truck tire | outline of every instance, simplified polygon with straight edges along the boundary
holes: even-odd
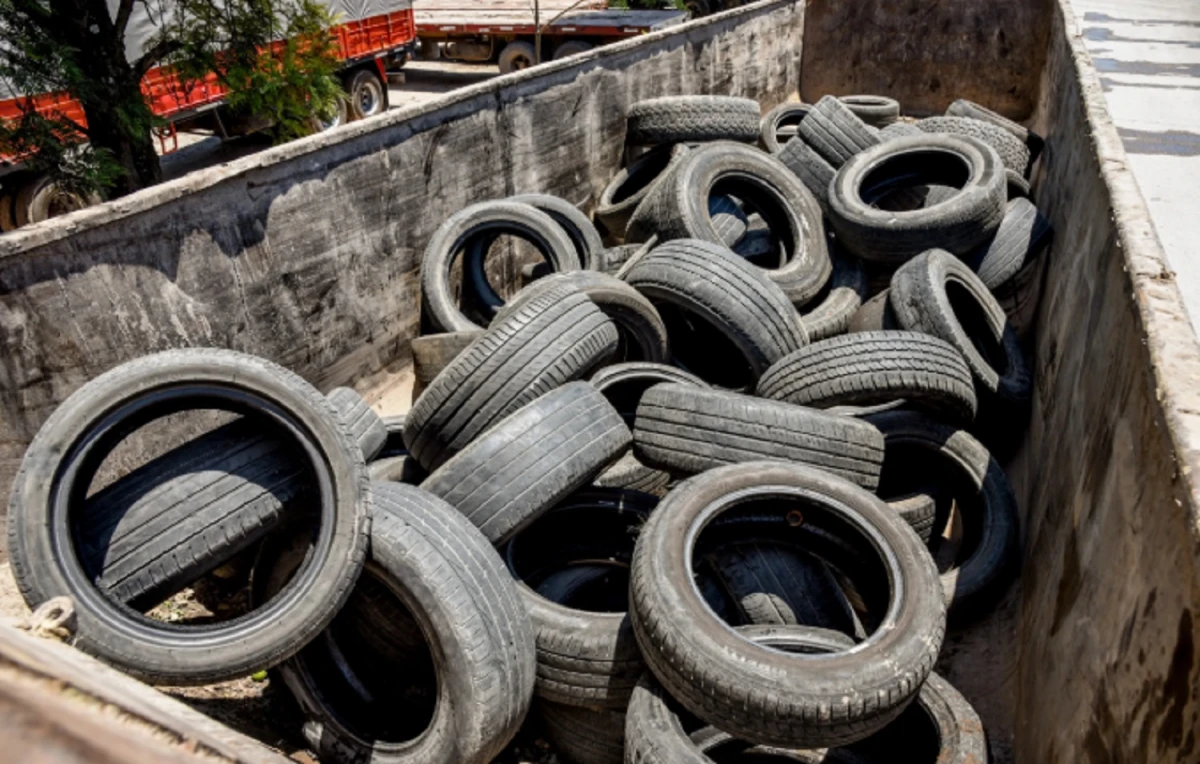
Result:
[[[760,125],[760,142],[766,152],[777,155],[787,143],[797,135],[800,122],[806,117],[812,108],[811,105],[795,103],[784,103],[777,106],[766,114],[762,119]]]
[[[557,46],[553,55],[553,60],[558,60],[593,50],[594,46],[586,41],[580,40],[569,40]]]
[[[564,384],[587,375],[615,351],[619,335],[614,325],[584,294],[562,287],[531,299],[515,313],[493,326],[447,367],[416,400],[406,422],[404,437],[411,454],[427,469],[433,471],[494,424],[531,401]]]
[[[663,178],[689,149],[685,144],[657,146],[620,171],[604,189],[594,212],[595,221],[615,240],[624,241],[628,224],[634,212],[649,193],[653,186]]]
[[[613,407],[587,382],[571,382],[529,403],[490,428],[430,474],[420,488],[446,501],[475,524],[493,544],[500,544],[591,479],[629,447],[632,436]]]
[[[793,172],[813,195],[824,210],[827,206],[830,185],[833,181],[837,170],[801,138],[797,137],[788,141],[778,154],[779,160]]]
[[[376,505],[372,526],[370,572],[408,609],[437,648],[432,650],[439,691],[434,723],[413,739],[391,741],[373,729],[359,727],[369,705],[344,677],[346,669],[320,670],[335,659],[322,639],[279,668],[285,683],[309,718],[303,729],[306,739],[322,760],[436,764],[486,764],[499,754],[516,733],[528,710],[533,687],[535,655],[532,628],[501,559],[477,530],[449,506],[417,488],[393,483],[373,484]]]
[[[773,362],[807,343],[807,337],[795,309],[779,286],[758,269],[723,247],[707,242],[681,239],[658,246],[633,263],[623,278],[655,305],[666,324],[674,358],[682,366],[709,383],[730,387],[751,386]],[[739,360],[748,366],[739,369]],[[714,345],[724,339],[724,347]]]
[[[534,246],[556,272],[579,270],[581,266],[570,238],[560,225],[549,215],[529,205],[507,201],[493,201],[471,205],[448,218],[433,235],[424,253],[421,269],[421,280],[424,314],[437,332],[460,332],[483,328],[470,320],[455,303],[450,284],[450,272],[455,259],[478,237],[486,238],[504,233],[520,237]],[[470,279],[487,281],[485,275],[471,276],[464,258],[464,282]],[[481,270],[483,263],[480,257],[473,265]]]
[[[750,146],[724,142],[691,150],[652,191],[634,213],[627,230],[627,241],[646,241],[655,235],[660,243],[681,239],[696,239],[726,246],[709,213],[710,198],[716,193],[728,193],[737,197],[747,211],[756,211],[766,222],[766,226],[782,243],[787,255],[786,262],[777,268],[763,270],[770,280],[776,283],[794,304],[804,304],[820,291],[830,277],[831,267],[819,204],[802,183],[780,161]]]
[[[737,608],[740,623],[767,626],[807,625],[824,628],[851,635],[861,628],[845,595],[828,567],[818,558],[800,548],[758,541],[744,541],[723,544],[704,554],[704,559]]]
[[[976,496],[956,496],[966,529],[978,538],[974,546],[956,566],[941,575],[944,601],[956,616],[978,614],[994,604],[1014,575],[1020,555],[1019,521],[1015,496],[1002,468],[978,440],[965,431],[932,420],[914,412],[890,411],[866,417],[883,433],[889,448],[915,447],[942,458],[964,478]]]
[[[352,120],[359,120],[387,112],[389,105],[388,88],[374,68],[359,68],[346,80],[345,88],[349,96],[349,112]]]
[[[40,175],[27,180],[16,193],[13,202],[13,221],[17,227],[33,224],[76,211],[101,202],[100,197],[96,193],[81,194],[60,189],[57,183],[48,175]]]
[[[969,258],[967,262],[989,289],[993,290],[1010,281],[1027,262],[1033,260],[1043,248],[1049,245],[1053,235],[1052,225],[1028,199],[1019,198],[1008,202],[1006,214],[992,241]]]
[[[501,74],[507,74],[526,69],[535,65],[537,61],[537,54],[532,43],[516,40],[507,44],[501,51],[498,58],[498,66]]]
[[[916,122],[917,127],[927,133],[938,133],[973,137],[990,146],[998,153],[1006,168],[1024,177],[1030,163],[1028,147],[1010,133],[995,125],[981,120],[962,117],[929,117]]]
[[[802,315],[801,320],[807,331],[811,343],[846,333],[854,316],[867,297],[868,282],[862,261],[835,250],[832,259],[832,275],[828,291],[817,305]]]
[[[538,656],[536,694],[545,700],[574,706],[623,709],[645,666],[632,632],[625,603],[605,608],[606,613],[582,609],[577,600],[551,600],[523,583],[518,587],[537,634]],[[580,560],[606,560],[608,569],[617,569],[631,560],[637,531],[658,502],[656,498],[633,490],[587,488],[569,497],[524,532],[517,534],[504,551],[511,575],[522,581],[541,566],[572,566]],[[545,594],[564,593],[561,588],[538,587]],[[622,581],[621,595],[628,597],[628,586]]]
[[[906,329],[933,335],[946,341],[962,354],[980,390],[1004,403],[1019,406],[1031,399],[1032,381],[1018,341],[1001,307],[986,286],[965,263],[943,250],[930,250],[905,264],[894,274],[889,292],[889,303],[899,324]]]
[[[835,169],[840,168],[854,156],[880,143],[880,138],[845,104],[836,97],[824,96],[814,107],[798,128],[798,136],[810,146]]]
[[[952,345],[936,337],[916,332],[882,331],[851,334],[815,343],[786,356],[770,368],[759,381],[756,393],[762,397],[820,409],[842,406],[874,406],[898,400],[958,424],[966,425],[974,420],[977,404],[972,374],[959,351]]]
[[[662,501],[642,530],[633,556],[631,590],[631,621],[645,661],[659,681],[691,714],[732,734],[755,743],[793,747],[829,747],[859,740],[888,725],[905,709],[931,671],[941,647],[945,629],[945,608],[934,563],[914,533],[880,500],[842,478],[798,464],[755,462],[713,469],[686,482]],[[701,599],[691,580],[690,560],[700,529],[733,506],[757,499],[770,500],[794,497],[821,506],[821,512],[807,512],[805,524],[818,533],[824,512],[879,535],[881,546],[868,545],[891,584],[886,588],[905,592],[899,600],[890,592],[886,613],[868,638],[850,651],[813,658],[800,654],[785,654],[745,639],[718,620]]]
[[[473,343],[485,334],[484,328],[464,331],[434,334],[413,338],[410,344],[413,360],[414,381],[413,390],[413,397],[415,401],[442,371]]]
[[[328,400],[297,375],[264,360],[226,350],[190,349],[161,352],[121,365],[85,384],[54,411],[27,449],[10,498],[8,528],[12,570],[24,599],[32,608],[61,594],[73,597],[76,622],[75,646],[147,681],[178,684],[211,682],[241,676],[287,659],[327,626],[346,599],[365,561],[370,501],[361,453]],[[183,629],[141,618],[95,589],[76,553],[69,535],[78,516],[69,501],[54,501],[54,496],[72,497],[90,482],[104,455],[127,432],[124,428],[197,404],[207,407],[221,406],[256,412],[296,438],[310,455],[310,468],[327,487],[317,504],[321,532],[300,578],[267,605],[235,620]]]
[[[847,331],[851,334],[865,332],[888,331],[901,329],[890,304],[890,289],[885,290],[862,304],[851,320]]]
[[[878,263],[899,264],[935,246],[964,257],[993,236],[1005,214],[1006,177],[998,156],[989,146],[969,137],[938,134],[894,139],[859,154],[839,171],[830,188],[828,216],[842,244],[852,254]],[[926,185],[952,185],[963,190],[944,203],[909,211],[890,211],[873,208],[864,198],[873,192],[863,186],[868,179],[883,177],[907,187]],[[964,167],[969,168],[967,178],[960,177]]]
[[[1002,128],[1010,133],[1028,147],[1030,152],[1030,164],[1036,161],[1044,148],[1044,139],[1039,135],[1016,122],[1008,119],[994,111],[965,99],[958,99],[949,106],[946,112],[946,116],[965,117],[985,121]],[[1022,176],[1028,176],[1028,171],[1021,171]]]
[[[327,397],[342,418],[350,434],[362,451],[364,460],[369,462],[381,452],[388,438],[388,431],[383,421],[362,396],[350,388],[340,387],[329,392]]]
[[[651,145],[726,140],[754,143],[759,135],[761,112],[758,103],[750,99],[723,96],[690,95],[686,96],[669,96],[637,102],[630,107],[627,117],[627,142],[636,145]]]
[[[896,122],[900,115],[900,104],[894,99],[876,95],[848,95],[837,98],[853,113],[867,125],[878,129],[882,129]]]
[[[882,436],[871,426],[859,420],[771,400],[671,383],[656,385],[647,391],[639,404],[634,434],[634,453],[643,463],[681,475],[694,475],[719,466],[768,459],[778,459],[817,467],[872,490],[877,486],[884,453]]]
[[[542,701],[537,704],[536,709],[548,742],[572,764],[621,764],[624,760],[624,730],[626,721],[624,710],[596,709],[582,708]]]
[[[619,343],[614,358],[620,361],[635,360],[663,364],[669,357],[669,350],[667,329],[659,313],[650,301],[626,282],[609,275],[593,271],[575,271],[567,273],[551,275],[537,281],[525,288],[497,314],[496,321],[505,318],[531,298],[564,284],[583,293],[607,316],[614,322],[619,334]]]

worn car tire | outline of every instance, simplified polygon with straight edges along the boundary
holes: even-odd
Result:
[[[873,406],[899,400],[955,423],[968,424],[975,418],[977,402],[971,370],[953,345],[936,337],[917,332],[881,331],[851,334],[815,343],[790,354],[771,367],[758,382],[757,394],[763,397],[820,409],[842,406]]]
[[[1006,177],[998,155],[986,145],[970,137],[935,134],[893,139],[862,153],[842,167],[831,186],[827,213],[840,241],[850,253],[874,262],[899,264],[934,246],[958,255],[966,255],[994,235],[1004,217]],[[941,203],[908,211],[891,211],[874,208],[866,200],[874,191],[864,187],[865,182],[882,177],[909,187],[923,185],[952,185],[963,190]],[[966,169],[966,180],[959,175]]]
[[[464,331],[426,335],[413,338],[410,344],[413,360],[414,381],[413,390],[414,401],[418,398],[436,377],[468,347],[485,333],[485,329],[477,328]]]
[[[388,438],[388,430],[382,418],[374,411],[363,397],[350,388],[340,387],[330,391],[327,397],[341,416],[351,435],[358,444],[363,454],[364,460],[368,462],[376,457],[382,450]]]
[[[828,203],[829,188],[836,174],[836,169],[801,138],[797,137],[787,142],[777,155],[779,160],[793,172],[810,191],[824,210]]]
[[[752,384],[775,360],[807,343],[807,335],[793,306],[779,286],[758,269],[722,246],[700,241],[680,239],[655,248],[633,263],[623,278],[653,303],[666,323],[673,355],[678,363],[710,383],[733,387]],[[740,361],[748,365],[745,369],[725,366]],[[718,362],[717,352],[724,352],[726,360]],[[722,348],[712,344],[720,339],[727,344]]]
[[[646,392],[638,408],[634,433],[634,453],[643,463],[683,475],[692,475],[723,465],[767,459],[777,459],[810,465],[840,476],[873,491],[877,484],[883,459],[883,438],[872,426],[858,420],[777,401],[761,399],[735,393],[691,387],[672,383],[657,385]]]
[[[622,169],[604,189],[594,212],[595,221],[615,240],[623,242],[630,218],[655,184],[661,180],[689,149],[685,144],[659,146],[634,161],[627,167]]]
[[[376,500],[371,536],[370,573],[404,604],[436,647],[432,649],[439,693],[433,721],[424,733],[409,741],[380,740],[370,731],[356,728],[358,713],[369,701],[345,709],[332,706],[329,678],[344,676],[346,668],[318,673],[319,665],[333,660],[325,643],[318,642],[281,666],[280,674],[308,718],[302,732],[322,760],[384,762],[390,764],[487,764],[507,745],[525,718],[533,690],[535,655],[533,631],[513,583],[500,558],[485,538],[450,506],[420,489],[395,483],[372,484]]]
[[[922,135],[924,131],[917,127],[914,123],[904,122],[893,122],[880,130],[879,136],[882,141],[886,141],[896,138],[917,135]]]
[[[1054,228],[1028,199],[1019,198],[1009,201],[1006,214],[992,241],[968,258],[968,263],[988,288],[994,291],[1015,277],[1027,261],[1033,260],[1051,241]]]
[[[861,261],[835,249],[832,257],[833,271],[827,293],[818,296],[820,301],[814,306],[805,306],[807,312],[802,313],[801,319],[811,343],[846,333],[854,316],[867,298],[868,281],[865,270]]]
[[[797,135],[799,123],[807,116],[812,107],[811,105],[795,103],[783,103],[770,110],[762,119],[760,125],[760,143],[765,150],[772,154],[778,154],[787,143]]]
[[[632,144],[651,145],[673,143],[727,140],[751,143],[758,139],[761,115],[759,104],[750,99],[721,96],[690,95],[662,97],[635,103],[628,112],[627,141]]]
[[[1009,132],[1029,148],[1031,164],[1037,160],[1044,148],[1044,139],[1039,135],[1016,122],[1004,117],[996,112],[981,105],[965,99],[958,99],[949,106],[946,112],[946,116],[966,117],[989,122]],[[1028,175],[1028,171],[1022,171],[1022,175]]]
[[[541,701],[535,707],[548,741],[572,764],[622,764],[624,757],[624,730],[626,721],[624,710],[582,708]]]
[[[780,267],[764,270],[765,275],[779,286],[794,304],[804,304],[820,291],[830,277],[831,265],[825,237],[820,206],[804,184],[777,159],[753,147],[724,142],[691,150],[651,192],[634,213],[627,230],[627,241],[647,241],[655,235],[659,243],[682,239],[695,239],[728,246],[713,222],[710,212],[710,198],[718,191],[736,196],[747,211],[755,210],[783,247],[786,256]]]
[[[889,293],[889,303],[899,324],[908,330],[926,333],[945,340],[961,353],[971,371],[981,394],[986,393],[1006,405],[1021,406],[1031,398],[1032,380],[1019,343],[1000,305],[976,274],[963,262],[945,251],[931,250],[904,264],[894,275]]]
[[[990,146],[998,153],[1006,169],[1010,170],[1024,177],[1030,162],[1030,153],[1028,147],[1006,130],[988,122],[976,119],[961,117],[946,116],[925,118],[916,123],[917,127],[927,133],[938,133],[973,137]]]
[[[856,155],[880,143],[878,135],[852,111],[850,107],[834,96],[824,96],[813,108],[798,127],[798,137],[810,146],[835,169],[839,168]]]
[[[873,95],[848,95],[837,98],[844,104],[860,119],[869,126],[882,129],[896,122],[900,115],[900,104],[894,99],[883,96]]]
[[[212,682],[242,676],[288,658],[326,627],[346,599],[366,557],[371,500],[361,453],[330,402],[299,376],[268,361],[232,351],[209,349],[163,351],[116,367],[80,387],[52,413],[28,447],[16,478],[8,509],[8,545],[14,577],[26,602],[33,608],[56,596],[71,596],[75,612],[75,646],[148,681],[175,684]],[[316,504],[319,520],[318,540],[299,580],[266,605],[238,619],[184,630],[145,619],[112,601],[93,586],[77,554],[63,551],[72,549],[72,504],[91,480],[105,455],[136,424],[195,407],[223,407],[252,412],[294,437],[310,461],[308,466],[326,486]],[[189,518],[185,527],[204,532],[206,518]]]
[[[672,696],[700,719],[751,742],[794,747],[826,747],[861,740],[892,722],[911,701],[930,672],[941,648],[945,627],[945,608],[934,563],[914,533],[880,500],[842,478],[798,464],[755,462],[713,469],[688,481],[664,498],[643,529],[634,552],[631,587],[631,614],[634,632],[647,665]],[[821,513],[843,519],[877,544],[878,562],[902,597],[890,593],[887,611],[869,637],[850,651],[818,657],[783,653],[752,643],[724,625],[702,600],[691,579],[691,557],[699,531],[725,511],[754,497],[765,500],[790,498],[821,506],[821,512],[806,511],[806,525],[821,524]]]
[[[632,434],[608,401],[587,382],[571,382],[529,403],[492,426],[453,457],[442,464],[421,483],[421,488],[449,503],[476,525],[493,544],[500,544],[580,486],[584,485],[629,447]]]
[[[622,361],[644,361],[661,364],[670,358],[667,329],[660,315],[652,303],[628,283],[613,276],[593,271],[576,271],[568,273],[551,275],[538,280],[521,290],[516,297],[497,314],[495,322],[510,315],[528,299],[543,294],[561,284],[574,288],[586,295],[602,312],[612,320],[619,333],[619,346],[613,358]]]
[[[574,244],[563,228],[549,215],[527,204],[504,201],[489,201],[470,206],[449,217],[433,234],[423,256],[421,270],[422,299],[425,316],[437,332],[459,332],[482,328],[466,316],[455,303],[450,284],[450,272],[455,259],[464,254],[464,288],[472,278],[465,255],[471,242],[478,239],[489,239],[503,233],[520,237],[534,246],[555,272],[582,269]],[[483,268],[483,258],[476,258],[476,270]],[[487,278],[481,274],[474,279]]]

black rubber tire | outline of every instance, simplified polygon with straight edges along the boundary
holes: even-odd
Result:
[[[895,99],[876,95],[848,95],[837,98],[845,105],[861,120],[867,125],[878,129],[882,129],[896,122],[900,115],[900,104]]]
[[[372,481],[394,482],[418,485],[429,475],[412,456],[405,453],[379,458],[367,465],[368,475]]]
[[[1030,163],[1036,162],[1044,147],[1044,139],[1039,135],[1016,122],[1004,117],[996,112],[966,99],[958,99],[949,106],[946,112],[947,116],[967,117],[989,122],[1008,131],[1029,148],[1030,152]],[[1026,171],[1021,175],[1028,175]]]
[[[880,143],[878,135],[845,104],[836,97],[824,96],[814,107],[798,128],[798,137],[810,146],[835,169],[840,168],[854,156]]]
[[[82,193],[68,190],[49,175],[44,174],[29,178],[18,190],[14,196],[13,205],[13,222],[19,227],[43,222],[63,214],[77,211],[101,202],[100,196],[94,192]]]
[[[547,214],[561,226],[573,243],[580,267],[593,270],[598,270],[599,259],[603,254],[605,247],[600,234],[590,219],[574,205],[562,198],[547,194],[524,194],[511,197],[506,201],[527,204]]]
[[[761,115],[759,104],[751,99],[720,96],[690,95],[686,96],[670,96],[637,102],[629,108],[627,126],[627,141],[631,144],[649,145],[727,140],[751,143],[758,140]]]
[[[993,240],[966,260],[987,287],[993,290],[1014,278],[1018,271],[1049,245],[1053,235],[1053,226],[1028,199],[1019,198],[1008,202],[1007,212]]]
[[[361,453],[328,400],[296,374],[264,360],[228,350],[186,349],[161,352],[116,367],[79,388],[53,412],[27,449],[10,498],[8,514],[8,545],[13,573],[24,600],[33,608],[58,595],[73,597],[76,626],[74,645],[136,676],[158,683],[205,683],[243,676],[288,658],[326,627],[348,596],[366,558],[370,500]],[[81,482],[88,483],[108,449],[140,422],[190,407],[230,406],[235,399],[241,411],[251,410],[287,429],[309,454],[311,470],[323,476],[326,488],[320,492],[317,543],[298,580],[265,606],[235,620],[184,629],[143,618],[115,604],[93,586],[76,554],[61,552],[74,546],[61,535],[72,527],[70,500]]]
[[[619,335],[613,323],[583,294],[563,286],[533,298],[509,317],[493,326],[439,374],[415,402],[406,422],[404,438],[410,452],[428,471],[435,469],[501,419],[549,391],[572,380],[586,376],[615,351]]]
[[[553,56],[553,60],[559,60],[571,56],[590,51],[595,47],[591,44],[583,40],[567,40],[555,48]]]
[[[890,304],[890,290],[886,289],[864,303],[853,316],[848,327],[848,333],[887,331],[901,329]]]
[[[755,462],[713,469],[682,484],[659,505],[640,534],[632,563],[631,614],[634,632],[647,665],[672,696],[699,718],[750,742],[797,747],[826,747],[861,740],[892,722],[911,701],[932,669],[945,635],[945,607],[934,563],[915,534],[880,500],[843,479],[802,465],[772,462]],[[822,509],[806,512],[806,524],[819,523],[821,511],[844,520],[873,542],[880,566],[903,596],[893,600],[871,636],[851,651],[815,658],[776,651],[746,640],[721,622],[701,599],[691,580],[692,548],[701,529],[721,513],[752,498],[800,500]]]
[[[762,119],[760,125],[760,144],[768,153],[778,154],[787,143],[797,135],[799,123],[806,117],[812,108],[811,105],[795,103],[783,103],[770,110]]]
[[[482,531],[493,544],[501,544],[579,487],[586,484],[631,445],[631,433],[615,410],[599,392],[586,382],[571,382],[537,399],[492,426],[452,458],[442,464],[421,484],[421,488],[451,504]]]
[[[614,240],[623,241],[630,218],[655,184],[661,180],[689,149],[683,144],[658,146],[640,157],[618,173],[603,191],[594,211],[594,219]]]
[[[924,132],[913,123],[905,122],[893,122],[880,130],[879,136],[882,141],[886,141],[896,138],[917,135],[922,135]]]
[[[537,54],[533,44],[522,40],[514,40],[506,45],[499,54],[498,61],[499,73],[506,74],[523,70],[536,64]]]
[[[1038,306],[1044,286],[1044,277],[1046,265],[1049,258],[1049,251],[1044,249],[1028,259],[1012,278],[992,290],[997,302],[1002,308],[1008,318],[1008,322],[1019,340],[1026,341],[1036,322]]]
[[[931,486],[931,490],[917,492],[887,500],[888,505],[908,524],[927,545],[933,540],[935,526],[939,508],[939,501]]]
[[[748,228],[748,218],[740,204],[735,198],[728,195],[715,195],[709,198],[708,212],[710,220],[720,242],[726,246],[732,248],[746,235]]]
[[[302,731],[318,756],[327,760],[436,764],[487,764],[507,745],[525,718],[532,692],[535,667],[534,635],[514,584],[488,540],[450,506],[417,488],[393,483],[372,484],[375,501],[371,539],[371,571],[411,612],[435,647],[432,651],[438,676],[439,697],[433,721],[425,733],[411,741],[386,741],[352,728],[354,714],[328,706],[326,688],[319,685],[309,667],[321,657],[319,642],[282,666],[279,672],[309,718]]]
[[[381,78],[372,61],[368,66],[355,70],[349,78],[345,80],[345,89],[348,96],[348,108],[351,119],[359,120],[381,114],[389,110],[389,97],[388,88]],[[372,97],[375,101],[367,109],[363,108],[364,95]]]
[[[594,709],[576,707],[541,701],[535,707],[547,740],[571,764],[622,764],[624,757],[624,730],[626,721],[624,710]]]
[[[648,250],[648,244],[632,244],[630,245],[621,245],[606,249],[601,260],[601,266],[598,271],[611,275],[617,274],[628,261],[640,253]]]
[[[931,134],[894,139],[858,155],[841,169],[830,188],[828,215],[840,241],[850,253],[871,261],[899,264],[932,247],[939,247],[958,255],[966,255],[994,235],[1005,213],[1006,183],[1005,171],[995,152],[986,145],[970,137]],[[935,184],[960,185],[955,174],[965,165],[970,175],[961,186],[963,191],[941,204],[909,211],[890,211],[873,208],[864,200],[864,183],[880,175],[897,178],[908,186]]]
[[[801,138],[797,137],[787,142],[778,155],[778,159],[794,173],[808,189],[824,210],[827,206],[830,186],[836,174],[836,169]]]
[[[634,686],[645,669],[627,612],[592,612],[545,598],[523,583],[518,587],[535,629],[538,647],[536,694],[543,699],[567,705],[598,708],[625,708]],[[568,497],[543,518],[543,522],[514,537],[504,552],[511,574],[520,580],[530,555],[548,554],[551,560],[568,566],[582,558],[629,563],[636,538],[632,530],[639,529],[658,503],[657,498],[640,492],[617,489],[589,488]],[[597,525],[596,516],[609,525]]]
[[[992,398],[1006,405],[1022,406],[1029,401],[1032,391],[1032,380],[1019,343],[1002,309],[986,286],[964,262],[943,250],[930,250],[905,264],[894,274],[889,292],[889,303],[899,324],[906,329],[926,333],[945,340],[962,354],[976,382],[980,409]],[[953,297],[947,290],[950,284],[957,288]]]
[[[1007,199],[1010,202],[1018,198],[1022,198],[1031,200],[1031,186],[1030,181],[1018,174],[1006,169],[1007,189]]]
[[[956,505],[963,514],[963,522],[977,537],[977,542],[963,561],[941,575],[944,601],[957,617],[985,612],[998,600],[1016,572],[1020,556],[1019,522],[1016,499],[1002,468],[979,441],[964,430],[936,422],[915,412],[891,411],[865,417],[883,433],[889,449],[900,447],[916,447],[941,458],[963,478],[975,496],[958,495]]]
[[[578,270],[582,267],[571,239],[562,227],[549,215],[529,205],[507,201],[491,201],[472,205],[451,216],[433,234],[423,256],[421,271],[421,282],[424,313],[430,325],[439,332],[458,332],[481,328],[464,314],[455,303],[449,280],[453,262],[472,240],[489,238],[503,233],[517,236],[531,243],[556,272]],[[464,258],[464,286],[472,278]],[[482,269],[483,263],[480,258],[476,264]]]
[[[925,133],[937,133],[973,137],[990,146],[998,153],[1006,169],[1010,170],[1024,177],[1030,164],[1030,152],[1027,146],[1007,131],[986,121],[963,117],[944,116],[925,118],[915,124]]]
[[[704,553],[704,559],[737,608],[740,623],[768,626],[805,625],[824,628],[847,634],[855,634],[856,620],[852,608],[827,565],[818,558],[801,548],[758,541],[745,541],[721,545]]]
[[[664,496],[671,481],[670,473],[649,467],[641,463],[631,451],[624,454],[615,462],[599,474],[592,483],[594,487],[629,489],[657,496]]]
[[[810,342],[815,342],[846,333],[854,316],[867,298],[868,281],[865,270],[861,261],[834,248],[832,257],[833,269],[828,291],[815,306],[806,306],[808,312],[802,313],[801,320],[808,333]]]
[[[727,354],[746,363],[747,369],[689,368],[692,372],[711,383],[729,382],[726,386],[752,385],[774,361],[808,343],[807,337],[798,315],[785,293],[760,270],[721,246],[701,241],[682,239],[663,244],[647,253],[630,266],[623,278],[653,303],[667,323],[672,351],[677,363],[684,366],[715,357],[712,343],[714,334],[728,342]]]
[[[690,151],[652,191],[634,213],[627,230],[627,241],[647,241],[654,235],[659,243],[691,238],[726,246],[709,213],[710,197],[721,190],[736,196],[747,210],[757,211],[775,236],[782,242],[787,256],[781,267],[764,271],[767,277],[778,285],[794,304],[804,304],[820,291],[830,276],[831,266],[819,204],[794,174],[778,160],[753,147],[722,141]]]
[[[756,391],[758,396],[820,409],[842,406],[874,406],[899,400],[951,422],[966,425],[974,420],[977,404],[972,373],[958,350],[946,341],[924,333],[899,331],[881,331],[851,334],[815,343],[786,356],[770,368],[760,380]]]
[[[485,334],[485,329],[478,328],[465,331],[434,334],[413,338],[410,343],[413,360],[414,382],[412,396],[417,399],[440,373],[474,342]]]
[[[657,385],[646,392],[638,408],[634,436],[634,453],[643,463],[681,475],[693,475],[724,465],[772,459],[811,465],[873,490],[877,485],[884,454],[882,435],[863,421],[776,401],[766,400],[729,392],[703,389],[673,383]]]
[[[330,391],[327,397],[338,412],[349,432],[361,449],[365,461],[371,461],[381,452],[388,438],[388,431],[383,421],[362,396],[351,388],[339,387]]]
[[[657,363],[666,362],[670,356],[667,329],[657,310],[649,300],[629,284],[613,276],[595,271],[576,271],[568,273],[551,275],[534,282],[524,289],[496,315],[495,322],[508,317],[528,299],[543,294],[559,285],[565,285],[583,293],[607,316],[612,320],[619,333],[619,344],[613,359],[619,362],[636,360]]]

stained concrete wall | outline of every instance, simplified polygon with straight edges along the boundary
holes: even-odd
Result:
[[[325,389],[350,382],[365,390],[408,363],[408,342],[418,327],[418,264],[427,239],[445,218],[472,202],[525,192],[550,191],[588,209],[620,164],[628,105],[637,100],[664,94],[713,93],[753,97],[769,107],[798,91],[804,3],[783,0],[759,4],[593,52],[572,63],[558,62],[463,90],[427,107],[397,111],[223,166],[0,239],[0,491],[6,495],[24,448],[51,410],[79,385],[119,363],[148,352],[182,346],[218,346],[242,350],[275,360]]]
[[[941,113],[956,97],[975,100],[1016,118],[1026,118],[1033,110],[1039,93],[1039,76],[1043,68],[1053,0],[809,0],[801,89],[805,101],[814,102],[825,94],[885,94],[897,99],[908,113]]]
[[[1046,281],[1037,334],[1034,415],[1025,450],[1011,470],[1025,509],[1026,552],[1018,637],[1016,760],[1031,762],[1194,762],[1200,759],[1200,640],[1200,568],[1197,564],[1197,445],[1200,441],[1200,349],[1116,131],[1104,107],[1103,93],[1066,2],[1056,10],[1036,125],[1049,139],[1036,189],[1036,199],[1055,225],[1057,238]]]

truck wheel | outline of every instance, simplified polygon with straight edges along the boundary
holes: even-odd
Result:
[[[557,60],[592,50],[595,47],[591,44],[582,40],[568,40],[557,47],[554,52],[553,59]]]
[[[349,94],[349,109],[351,119],[357,120],[383,113],[389,108],[387,89],[377,72],[369,69],[358,69],[349,79],[346,84],[346,89]]]
[[[505,74],[525,69],[535,65],[537,58],[533,44],[523,41],[512,41],[501,51],[498,62],[500,73]]]
[[[46,174],[32,178],[24,184],[16,194],[13,206],[13,220],[17,227],[36,223],[88,207],[101,201],[95,193],[85,195],[64,190]]]
[[[327,114],[320,114],[314,113],[312,117],[313,131],[318,133],[334,129],[340,126],[348,121],[347,100],[339,96]]]

